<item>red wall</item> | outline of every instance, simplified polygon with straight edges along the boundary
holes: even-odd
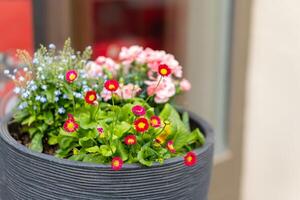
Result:
[[[33,51],[33,36],[32,13],[32,5],[31,0],[0,0],[0,51],[9,51],[13,52],[17,49],[25,49],[31,52]]]

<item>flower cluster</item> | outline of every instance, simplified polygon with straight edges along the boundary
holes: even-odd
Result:
[[[101,56],[94,61],[89,62],[86,68],[89,77],[95,78],[102,76],[109,78],[122,78],[123,80],[121,84],[122,86],[116,91],[115,95],[121,98],[126,99],[132,98],[138,95],[142,91],[146,91],[146,95],[150,96],[154,96],[154,103],[166,103],[175,95],[183,91],[187,91],[191,89],[191,85],[188,80],[182,78],[182,67],[173,55],[169,54],[164,51],[156,51],[149,48],[144,49],[139,46],[132,46],[128,48],[123,47],[119,54],[119,62],[113,61],[112,59]],[[101,96],[107,101],[111,99],[111,93],[104,90]]]
[[[196,164],[197,158],[196,154],[191,150],[204,144],[205,139],[199,129],[191,130],[188,121],[188,113],[181,115],[168,102],[176,93],[190,89],[189,81],[182,79],[182,68],[172,55],[162,51],[155,51],[149,48],[144,49],[135,45],[129,48],[122,48],[117,62],[109,58],[100,57],[94,61],[87,61],[92,52],[89,47],[82,53],[74,53],[69,40],[67,40],[63,50],[57,52],[54,45],[50,45],[49,49],[43,47],[35,53],[33,60],[26,52],[20,52],[19,55],[27,65],[22,71],[15,73],[13,80],[16,84],[15,92],[20,95],[20,101],[14,115],[15,120],[23,125],[23,130],[29,134],[31,141],[30,148],[36,151],[42,152],[45,145],[55,146],[57,157],[86,162],[103,163],[110,163],[113,170],[121,170],[123,163],[139,163],[146,166],[150,166],[155,162],[161,162],[174,156],[184,156],[183,163],[187,166],[192,166]],[[159,103],[165,103],[160,106],[155,106]]]

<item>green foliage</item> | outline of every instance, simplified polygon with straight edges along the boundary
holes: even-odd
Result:
[[[71,47],[70,40],[67,40],[62,51],[57,51],[53,46],[48,49],[43,46],[35,53],[32,62],[28,60],[30,56],[21,52],[24,61],[29,67],[28,75],[30,79],[27,84],[22,86],[19,105],[14,114],[14,120],[23,126],[23,130],[29,134],[31,141],[29,146],[33,151],[43,152],[45,144],[58,147],[55,156],[77,161],[100,163],[110,163],[113,157],[119,156],[125,163],[139,163],[146,166],[150,166],[155,162],[163,163],[167,159],[185,154],[187,151],[205,144],[205,138],[199,129],[191,131],[188,113],[181,115],[169,103],[158,106],[151,99],[147,101],[145,90],[139,96],[128,99],[113,97],[113,101],[105,102],[100,100],[94,105],[86,103],[84,97],[86,90],[93,90],[98,94],[102,93],[104,77],[94,78],[88,78],[84,69],[91,54],[91,49],[87,48],[83,53],[75,52]],[[147,70],[147,65],[133,62],[129,73],[125,77],[122,71],[117,79],[126,84],[131,83],[139,85],[144,90],[146,86],[144,82]],[[150,122],[150,118],[155,115],[160,117],[162,124],[158,127],[153,127],[149,124],[149,129],[144,132],[139,132],[134,128],[134,123],[137,118],[131,110],[136,105],[143,106],[146,110],[144,117]],[[74,118],[74,123],[78,124],[78,129],[69,132],[64,128],[64,124],[68,118],[67,114],[72,114]],[[70,70],[74,70],[79,74],[75,82],[66,81],[65,75]],[[125,142],[125,138],[130,135],[136,137],[136,143],[131,145]],[[176,152],[169,151],[167,145],[168,141],[173,141]],[[107,72],[105,78],[113,76]],[[103,132],[97,129],[103,128]]]

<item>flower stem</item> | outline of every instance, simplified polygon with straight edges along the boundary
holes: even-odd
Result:
[[[160,78],[155,88],[154,89],[153,94],[147,97],[146,102],[147,104],[148,100],[150,100],[150,98],[154,96],[156,91],[156,90],[160,84],[163,78],[163,76],[160,76]]]

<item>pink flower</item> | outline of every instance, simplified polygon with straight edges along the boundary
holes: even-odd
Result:
[[[143,47],[135,45],[134,46],[126,47],[122,47],[120,52],[119,54],[119,58],[122,62],[124,65],[128,65],[132,63],[134,61],[136,61],[140,63],[144,63],[145,61],[144,59],[145,55],[143,53]]]
[[[139,105],[135,105],[134,107],[133,105],[132,112],[137,116],[141,116],[146,114],[146,110],[143,106]]]
[[[154,101],[157,103],[164,103],[168,101],[171,97],[175,95],[176,91],[176,89],[175,85],[170,77],[165,77],[160,83],[157,88],[158,81],[146,81],[144,82],[148,85],[147,92],[149,96],[154,95],[155,95]]]
[[[191,85],[189,81],[185,79],[183,79],[180,83],[180,89],[183,91],[189,91],[191,89]]]
[[[104,101],[106,101],[110,100],[112,96],[112,92],[107,90],[108,89],[103,88],[102,92],[100,93],[102,94],[100,94]],[[119,89],[115,92],[118,93]]]
[[[130,83],[131,84],[123,85],[121,83],[120,88],[117,92],[118,96],[119,96],[123,99],[127,99],[134,98],[141,89],[139,86],[135,85]]]
[[[110,58],[109,58],[101,56],[94,61],[96,62],[90,61],[89,61],[85,67],[85,69],[88,75],[88,77],[95,78],[99,77],[104,76],[106,71],[112,73],[114,77],[114,75],[116,75],[118,68],[119,70],[119,65],[116,63]]]

